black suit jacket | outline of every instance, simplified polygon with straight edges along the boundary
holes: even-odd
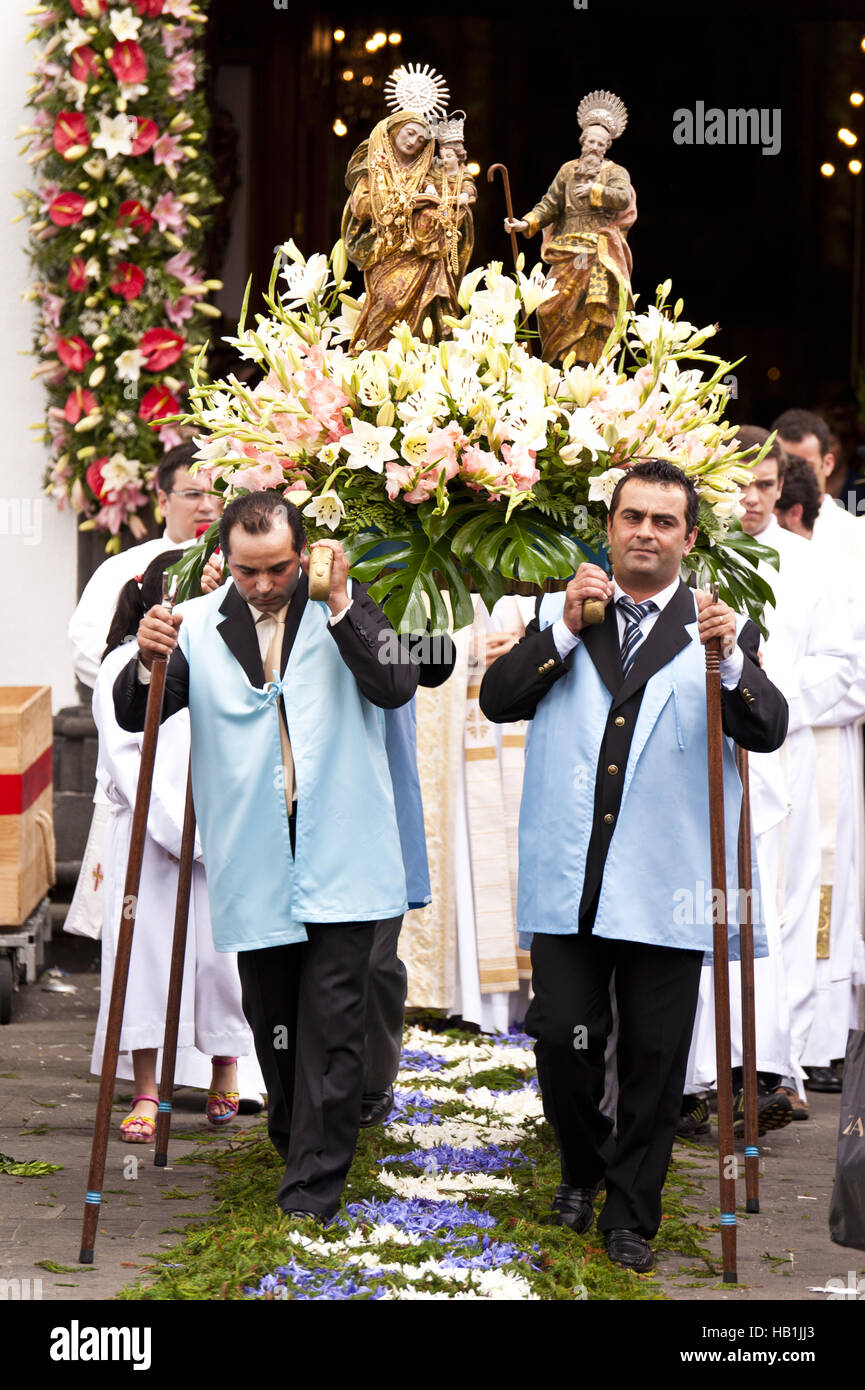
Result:
[[[344,618],[328,629],[366,699],[383,708],[397,708],[412,698],[419,682],[419,667],[408,658],[399,662],[379,660],[384,638],[394,632],[385,616],[360,585],[352,583],[352,606]],[[261,689],[266,683],[254,622],[248,606],[232,583],[227,589],[219,611],[224,616],[217,629],[252,684]],[[119,725],[130,732],[143,731],[148,689],[136,679],[137,657],[119,673],[114,688],[114,704]],[[162,721],[188,704],[189,668],[183,652],[178,648],[171,654],[166,674]],[[280,675],[284,674],[308,597],[308,580],[302,573],[287,612],[281,660]]]
[[[608,604],[603,624],[584,628],[579,636],[612,697],[595,777],[593,820],[580,913],[581,922],[591,924],[607,855],[620,808],[625,769],[636,722],[647,682],[692,640],[685,625],[694,621],[694,595],[682,582],[640,646],[627,677],[623,678],[615,606]],[[573,665],[574,652],[561,661],[549,626],[541,632],[536,613],[520,643],[493,663],[483,679],[479,698],[482,711],[493,723],[532,718],[540,700]],[[736,688],[721,688],[723,731],[745,749],[760,753],[779,748],[787,734],[788,706],[782,694],[769,680],[758,661],[759,629],[749,619],[739,633],[738,644],[743,653],[743,669]]]

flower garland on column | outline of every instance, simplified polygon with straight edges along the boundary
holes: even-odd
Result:
[[[104,0],[56,0],[27,10],[36,23],[29,37],[41,46],[29,95],[34,115],[22,132],[29,163],[38,169],[37,187],[19,193],[30,222],[30,253],[36,277],[26,295],[40,304],[35,350],[48,392],[47,417],[39,432],[51,451],[45,489],[63,508],[68,500],[84,518],[80,528],[108,532],[107,551],[119,550],[124,525],[138,538],[145,534],[149,482],[162,454],[186,436],[165,419],[176,415],[210,319],[220,314],[204,297],[222,282],[204,279],[199,266],[207,211],[217,200],[204,147],[209,120],[203,89],[203,57],[194,46],[206,23],[207,0],[133,0],[123,5]]]

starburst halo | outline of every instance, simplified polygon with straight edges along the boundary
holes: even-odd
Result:
[[[385,83],[384,92],[387,104],[393,111],[406,110],[417,111],[428,119],[434,116],[441,117],[446,114],[449,97],[449,91],[445,79],[426,63],[422,66],[409,63],[397,67]]]

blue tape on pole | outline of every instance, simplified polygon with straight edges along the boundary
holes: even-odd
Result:
[[[160,1101],[158,1104],[158,1112],[163,1113],[170,1113],[172,1109],[172,1103],[167,1101]]]
[[[85,1198],[85,1202],[89,1204],[101,1204],[101,1192],[87,1192]]]
[[[746,1158],[759,1156],[759,1150],[757,1146],[745,1146],[744,1155]]]
[[[735,1213],[722,1213],[720,1219],[721,1225],[736,1225],[736,1217]]]

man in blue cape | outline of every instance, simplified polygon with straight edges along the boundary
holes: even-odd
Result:
[[[759,629],[707,595],[691,591],[679,578],[682,559],[696,543],[698,499],[692,480],[670,463],[654,460],[636,464],[620,479],[610,503],[608,534],[613,579],[596,565],[582,564],[564,593],[543,595],[523,640],[488,669],[480,692],[481,709],[494,722],[531,718],[519,830],[518,928],[523,946],[531,942],[534,996],[526,1018],[526,1030],[534,1036],[544,1108],[561,1148],[562,1182],[552,1203],[555,1219],[581,1234],[591,1227],[595,1194],[606,1183],[606,1200],[598,1220],[612,1262],[643,1272],[654,1264],[650,1242],[661,1221],[661,1194],[678,1121],[703,956],[712,946],[711,914],[681,911],[683,893],[695,904],[700,889],[711,882],[704,643],[721,638],[728,919],[733,923],[738,884],[736,849],[741,792],[732,740],[752,751],[773,751],[787,735],[787,704],[758,665]],[[611,1025],[609,987],[614,972],[619,1019],[617,1058],[619,1093],[616,1129],[602,1111],[605,1045]],[[607,604],[604,623],[584,627],[581,606],[590,597]]]
[[[410,701],[418,682],[418,668],[409,659],[393,660],[395,635],[383,613],[348,575],[348,560],[338,541],[323,542],[335,552],[328,603],[309,600],[301,514],[278,493],[253,493],[229,503],[220,524],[220,546],[234,584],[182,605],[173,615],[162,605],[151,610],[139,628],[139,652],[115,683],[115,708],[122,728],[142,729],[150,667],[156,654],[169,655],[162,719],[189,705],[193,791],[207,874],[215,944],[219,950],[237,951],[245,1007],[268,1092],[270,1138],[287,1164],[277,1199],[283,1211],[328,1219],[336,1210],[357,1139],[363,1085],[368,963],[377,921],[400,916],[407,908],[406,882],[385,745],[384,711]]]

